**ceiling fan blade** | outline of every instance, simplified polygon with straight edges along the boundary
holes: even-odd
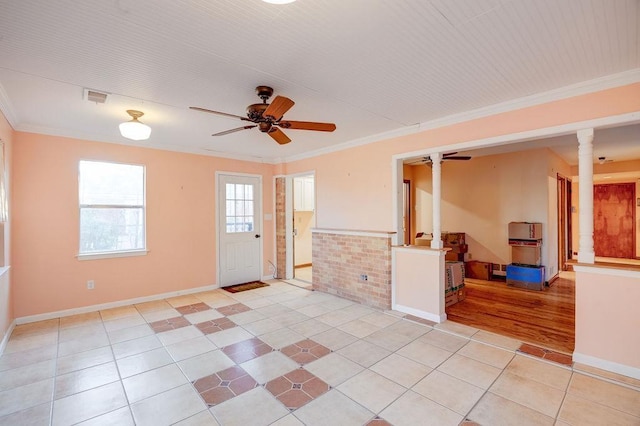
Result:
[[[280,129],[276,127],[272,127],[268,132],[269,136],[271,136],[278,144],[283,145],[288,143],[292,140],[288,138]]]
[[[447,157],[452,156],[458,153],[459,152],[451,152],[447,153],[445,153],[441,156],[444,158]]]
[[[421,157],[423,158],[413,160],[405,163],[405,164],[410,165],[423,164],[430,161],[430,158],[428,157]]]
[[[467,156],[449,156],[447,157],[443,157],[442,161],[443,160],[469,160],[473,157]]]
[[[285,113],[295,104],[291,99],[281,96],[276,96],[273,101],[266,109],[263,113],[262,116],[266,118],[270,118],[275,121],[280,120]]]
[[[246,117],[241,116],[222,112],[207,109],[199,107],[192,107],[194,106],[188,108],[198,111],[210,113],[214,114],[228,117],[232,118],[236,118],[245,121],[252,121]]]
[[[217,133],[211,135],[213,136],[221,136],[229,134],[240,131],[257,127],[257,125],[248,125],[240,127],[234,129],[226,130],[228,131],[224,131]]]
[[[319,131],[332,132],[336,129],[336,125],[333,123],[307,122],[308,121],[290,121],[288,120],[277,123],[280,127],[287,129],[293,129],[306,130]]]

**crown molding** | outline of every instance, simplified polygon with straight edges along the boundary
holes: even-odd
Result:
[[[110,136],[91,134],[91,135],[80,132],[71,132],[49,127],[28,125],[13,127],[17,131],[29,133],[41,134],[51,136],[64,137],[89,141],[107,143],[166,151],[177,152],[221,158],[257,163],[272,164],[277,164],[270,158],[265,158],[218,151],[214,151],[201,148],[194,148],[168,144],[163,144],[145,145],[145,141],[130,141],[123,138],[122,140],[115,140]]]
[[[286,163],[311,158],[340,151],[359,146],[365,145],[392,138],[399,137],[416,133],[420,131],[418,124],[400,128],[357,139],[317,150],[284,158],[282,162]]]
[[[605,76],[540,93],[492,105],[423,122],[413,125],[373,135],[303,154],[284,158],[282,162],[286,163],[314,157],[388,139],[417,133],[432,129],[448,126],[472,120],[560,100],[623,86],[640,82],[640,67],[624,72]]]
[[[17,131],[34,133],[124,145],[178,152],[266,164],[284,164],[328,154],[389,139],[418,133],[428,130],[447,126],[502,113],[604,90],[640,82],[640,68],[598,78],[504,102],[403,127],[360,138],[312,151],[287,157],[260,157],[195,148],[169,144],[143,145],[139,142],[117,141],[112,136],[83,134],[65,131],[55,128],[27,125],[19,125],[18,120],[11,102],[2,85],[0,85],[0,109],[13,129]]]
[[[18,122],[14,107],[9,98],[2,84],[0,84],[0,111],[2,112],[9,123],[14,130],[16,129]]]
[[[635,83],[640,82],[640,68],[631,70],[616,74],[609,75],[559,88],[488,106],[420,123],[420,131],[443,127],[468,121],[534,106],[570,98]]]

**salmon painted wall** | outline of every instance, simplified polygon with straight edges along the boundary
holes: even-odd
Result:
[[[395,291],[392,309],[396,309],[402,312],[413,314],[432,321],[439,322],[446,318],[444,299],[445,286],[444,279],[444,273],[434,274],[425,274],[425,271],[444,271],[445,261],[444,252],[424,247],[393,247],[392,252],[392,279],[395,286]]]
[[[11,198],[12,191],[11,189],[12,175],[11,166],[13,139],[14,131],[4,116],[0,111],[0,139],[4,144],[5,163],[7,182],[7,192],[9,211],[9,221],[0,225],[2,228],[4,243],[2,265],[7,266],[11,265],[10,249],[11,237],[11,209],[12,205]],[[12,280],[11,275],[12,271],[9,269],[0,276],[0,342],[11,326],[15,317],[12,300]]]
[[[272,184],[272,165],[233,160],[35,134],[16,132],[14,136],[14,194],[13,213],[15,218],[12,249],[15,317],[20,317],[212,285],[216,285],[215,172],[220,171],[240,172],[262,175],[263,213],[273,213]],[[148,254],[144,256],[80,261],[76,258],[79,243],[78,162],[82,159],[140,164],[146,166],[146,220]],[[272,221],[263,222],[264,248],[264,274],[268,274],[268,260],[274,262]],[[95,290],[86,290],[86,280],[95,280]]]
[[[528,131],[582,121],[640,111],[640,83],[629,85],[503,113],[409,135],[385,140],[307,159],[290,162],[283,167],[283,173],[293,174],[311,170],[316,171],[317,211],[317,227],[324,228],[388,231],[396,229],[392,219],[391,155],[435,147]]]
[[[611,270],[604,268],[576,266],[576,322],[575,345],[576,361],[613,371],[640,379],[640,326],[640,317],[637,313],[640,296],[640,270]]]

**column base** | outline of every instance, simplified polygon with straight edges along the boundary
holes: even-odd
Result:
[[[595,263],[595,253],[591,252],[579,252],[578,255],[578,259],[577,259],[579,263],[584,263],[591,264]]]

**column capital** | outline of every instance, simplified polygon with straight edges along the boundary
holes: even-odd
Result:
[[[431,158],[432,163],[440,163],[442,159],[442,153],[438,152],[434,153],[429,154],[430,160]]]
[[[594,137],[594,130],[593,128],[589,128],[587,129],[582,129],[578,131],[577,132],[577,136],[579,143],[590,143],[593,141]]]

